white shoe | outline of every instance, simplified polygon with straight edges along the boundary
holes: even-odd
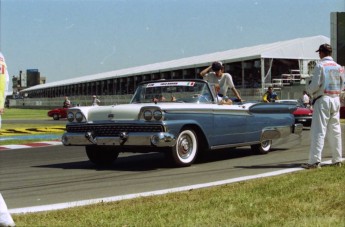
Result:
[[[12,227],[16,226],[9,212],[5,202],[0,192],[0,227]]]
[[[300,166],[305,169],[314,169],[321,168],[321,166],[320,162],[318,162],[313,164],[305,163]]]

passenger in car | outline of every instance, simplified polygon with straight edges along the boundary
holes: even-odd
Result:
[[[217,96],[218,94],[219,100],[222,100],[222,97],[227,95],[228,89],[230,88],[239,101],[243,101],[241,97],[235,87],[233,81],[232,76],[228,73],[224,73],[224,67],[222,63],[223,62],[216,61],[218,62],[213,62],[212,65],[211,65],[200,72],[200,76],[210,83],[211,85],[215,85]]]
[[[155,103],[160,102],[165,102],[166,100],[166,98],[162,95],[160,95],[155,97],[151,100]]]

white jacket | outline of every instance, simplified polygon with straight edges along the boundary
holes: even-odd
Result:
[[[334,62],[332,57],[328,56],[322,59],[315,67],[312,73],[311,81],[306,84],[306,90],[311,94],[314,99],[322,95],[327,95],[333,97],[338,97],[344,88],[345,79],[344,72],[344,68],[335,62]]]

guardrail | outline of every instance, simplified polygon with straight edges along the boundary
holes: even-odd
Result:
[[[63,107],[64,97],[56,97],[54,98],[30,98],[14,99],[10,99],[9,106],[15,108],[29,108],[50,109],[52,108]],[[114,96],[98,96],[101,102],[100,105],[115,105],[129,103],[131,99],[132,95],[118,95]],[[69,96],[72,106],[76,106],[78,105],[83,106],[87,106],[92,104],[92,98],[88,96]]]
[[[10,108],[46,109],[50,109],[62,107],[64,101],[64,97],[44,98],[32,98],[14,99],[10,99]],[[301,86],[293,86],[283,87],[275,92],[278,92],[279,99],[299,99],[302,97],[302,93],[306,86],[299,85]],[[132,97],[132,94],[128,95],[97,96],[101,101],[100,105],[114,105],[125,104],[129,103]],[[236,90],[238,90],[242,98],[246,100],[261,100],[262,96],[265,91],[266,90],[262,91],[261,88],[240,88]],[[92,96],[68,96],[73,106],[77,106],[78,105],[83,106],[87,106],[92,104]],[[229,91],[228,97],[233,97],[232,91]]]

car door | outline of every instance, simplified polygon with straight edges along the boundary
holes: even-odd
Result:
[[[243,143],[247,141],[246,133],[248,112],[243,109],[237,105],[215,105],[213,111],[214,125],[213,134],[211,138],[212,146],[217,146],[222,145]]]

